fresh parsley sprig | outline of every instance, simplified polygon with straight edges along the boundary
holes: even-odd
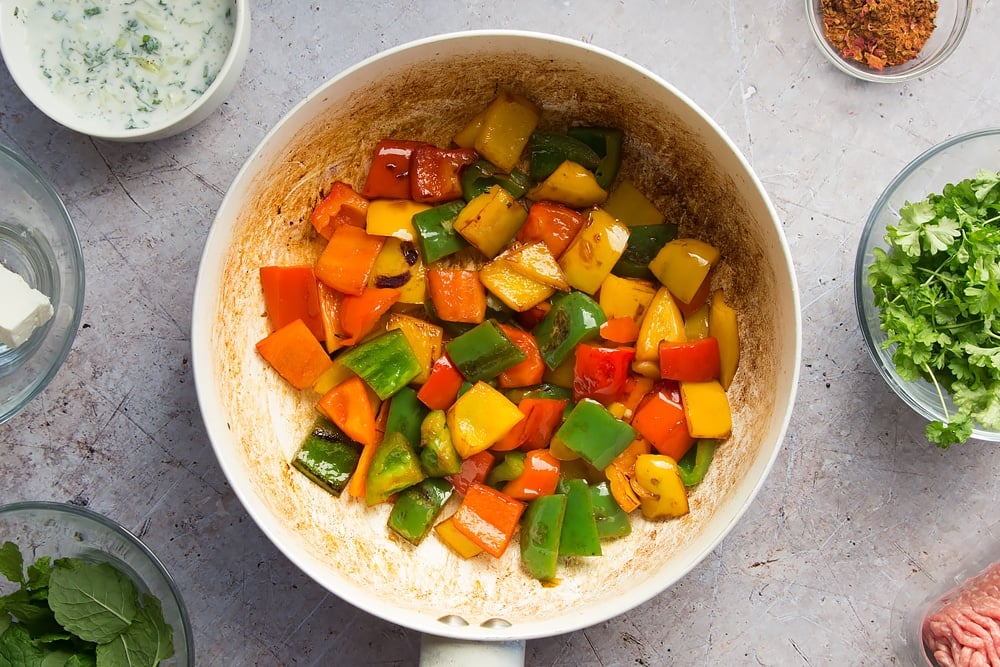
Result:
[[[889,250],[874,248],[874,262],[869,266],[868,281],[874,292],[874,306],[879,309],[880,325],[887,337],[882,345],[894,348],[892,358],[898,374],[907,382],[922,378],[935,385],[946,419],[929,423],[925,433],[929,441],[944,449],[971,438],[974,422],[992,430],[1000,430],[1000,173],[982,169],[972,178],[946,185],[942,192],[915,203],[907,202],[900,210],[898,224],[888,227],[884,238]],[[950,394],[956,411],[950,413],[945,394]]]

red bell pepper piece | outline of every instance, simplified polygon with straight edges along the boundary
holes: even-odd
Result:
[[[470,456],[462,461],[462,470],[457,474],[446,476],[447,480],[453,484],[455,491],[461,495],[465,495],[472,484],[484,482],[489,471],[495,463],[495,459],[490,452],[484,450]]]
[[[529,210],[528,217],[518,232],[517,239],[525,244],[534,241],[544,241],[554,257],[558,258],[568,246],[578,232],[586,223],[586,217],[581,213],[561,203],[543,200],[534,203]]]
[[[545,369],[545,365],[540,353],[537,342],[531,333],[510,325],[499,323],[499,326],[503,332],[526,356],[525,360],[520,362],[500,373],[497,379],[500,388],[511,388],[524,387],[541,384]]]
[[[554,494],[556,489],[560,472],[560,461],[551,455],[548,449],[535,449],[526,454],[524,464],[524,471],[521,475],[507,483],[502,490],[506,494],[517,500],[530,500],[540,496]]]
[[[326,337],[324,328],[317,279],[312,266],[268,266],[260,268],[260,278],[266,311],[274,329],[279,329],[300,318],[318,340],[323,341]]]
[[[630,425],[661,454],[668,456],[678,461],[694,442],[688,430],[687,424],[678,383],[674,381],[665,381],[658,384],[640,403]]]
[[[430,409],[446,409],[455,401],[464,379],[446,354],[442,354],[434,363],[427,381],[421,386],[416,397]]]
[[[405,140],[383,139],[376,147],[370,168],[361,191],[362,196],[368,198],[411,199],[411,157],[414,149],[425,144],[421,142]]]
[[[401,298],[401,291],[393,288],[365,288],[360,295],[343,295],[339,310],[341,328],[347,336],[342,342],[343,345],[352,345],[358,342],[373,330],[380,317],[394,304]]]
[[[423,145],[415,148],[411,155],[410,192],[412,200],[419,202],[438,203],[460,199],[463,195],[460,177],[462,168],[476,161],[479,156],[473,148],[441,149],[431,145]]]
[[[520,518],[526,506],[523,502],[516,500],[503,493],[481,483],[473,483],[469,487],[459,508],[453,516],[454,526],[462,533],[486,552],[498,558],[502,556],[518,526]]]
[[[542,321],[551,308],[549,301],[544,301],[532,307],[525,311],[516,313],[515,318],[518,323],[527,330],[532,330]]]
[[[519,422],[498,442],[491,446],[492,451],[508,451],[516,449],[529,450],[541,449],[548,447],[553,435],[560,424],[569,399],[533,398],[523,398],[518,405],[519,409],[526,417]]]
[[[325,238],[329,239],[333,229],[342,224],[348,224],[360,227],[365,227],[367,214],[368,200],[361,196],[347,183],[340,181],[336,181],[332,185],[329,193],[314,209],[310,217],[310,221],[319,234]]]
[[[573,393],[575,402],[589,397],[606,405],[620,398],[625,391],[630,368],[635,355],[634,348],[621,348],[599,347],[580,343],[575,349],[575,358],[573,380]]]
[[[707,337],[699,340],[682,342],[661,341],[659,345],[659,360],[662,378],[680,381],[705,382],[719,378],[721,363],[718,341],[713,337]]]

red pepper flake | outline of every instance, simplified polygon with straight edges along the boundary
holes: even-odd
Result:
[[[886,67],[899,65],[916,58],[934,30],[938,4],[937,0],[821,0],[825,33],[831,44],[847,59],[861,63],[875,70],[881,71]]]

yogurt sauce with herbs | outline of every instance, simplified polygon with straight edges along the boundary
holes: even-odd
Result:
[[[197,100],[214,81],[229,51],[234,35],[233,0],[27,0],[17,10],[30,33],[41,74],[49,83],[53,93],[75,107],[80,117],[104,122],[110,130],[145,128],[164,122]]]

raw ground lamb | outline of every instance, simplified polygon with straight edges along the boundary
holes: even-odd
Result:
[[[940,667],[1000,667],[1000,562],[996,562],[939,600],[937,608],[925,618],[922,631],[923,640],[928,652]]]

